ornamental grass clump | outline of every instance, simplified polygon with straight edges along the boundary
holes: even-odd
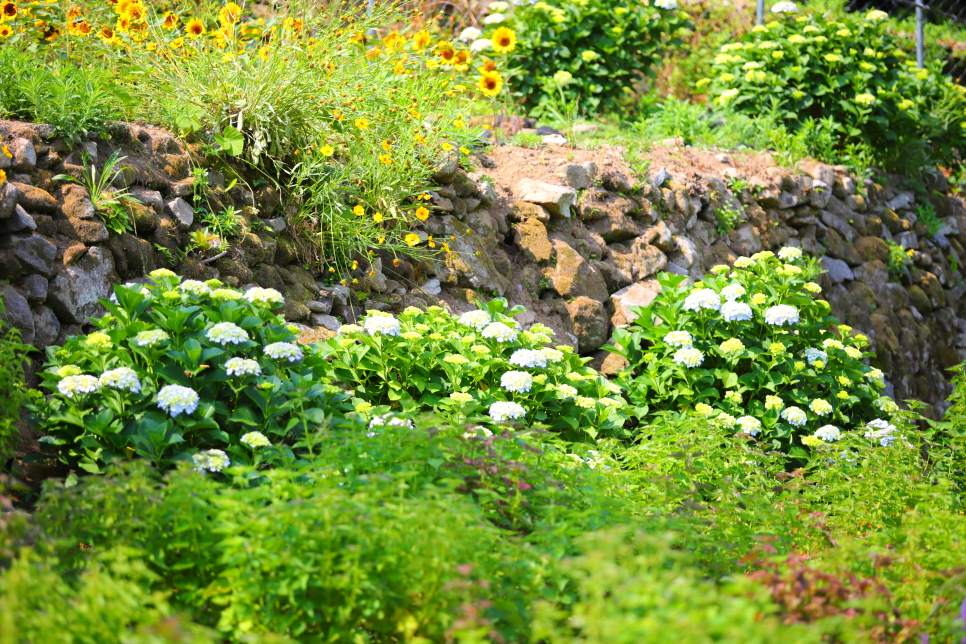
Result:
[[[849,154],[849,146],[862,144],[874,153],[876,162],[899,169],[933,163],[957,167],[962,159],[956,152],[966,144],[966,93],[944,73],[942,61],[936,60],[919,69],[914,56],[905,50],[911,44],[886,32],[886,13],[875,10],[864,13],[847,13],[836,21],[819,14],[777,13],[774,20],[754,28],[742,41],[725,44],[715,56],[711,76],[697,82],[718,106],[753,115],[772,113],[791,132],[799,132],[821,123],[824,130],[832,135],[835,150]]]
[[[625,357],[631,364],[617,379],[640,419],[659,412],[694,412],[723,429],[754,437],[794,456],[805,456],[805,447],[835,441],[847,430],[865,430],[866,423],[885,423],[900,410],[892,400],[879,396],[884,384],[884,373],[862,362],[873,355],[864,351],[870,340],[830,316],[828,302],[814,298],[822,289],[813,281],[820,272],[816,260],[804,258],[800,249],[788,247],[775,254],[767,251],[736,259],[734,267],[716,266],[708,277],[691,287],[683,287],[684,277],[666,274],[657,277],[663,290],[650,306],[637,308],[639,315],[629,329],[615,331],[614,344],[605,348]]]
[[[575,354],[570,346],[552,344],[553,331],[540,323],[524,331],[512,318],[523,310],[521,306],[507,310],[506,299],[495,299],[478,310],[454,316],[438,306],[425,311],[409,307],[397,318],[387,313],[370,312],[360,325],[343,325],[337,337],[320,346],[320,355],[331,360],[334,378],[356,393],[355,408],[366,415],[402,411],[435,410],[469,422],[496,424],[514,421],[531,424],[543,424],[576,440],[622,435],[626,406],[617,387],[584,365],[588,360]]]
[[[48,434],[41,440],[50,453],[69,466],[100,473],[106,461],[138,455],[153,461],[159,467],[169,467],[176,461],[188,461],[201,471],[220,472],[231,464],[252,463],[254,450],[293,441],[309,427],[324,425],[346,408],[342,391],[328,383],[326,361],[294,344],[296,334],[273,309],[284,304],[282,295],[271,289],[253,288],[243,295],[214,280],[205,283],[181,278],[164,269],[152,272],[150,283],[116,287],[114,301],[102,301],[110,313],[97,320],[98,332],[69,338],[64,346],[47,349],[48,361],[40,377],[51,394],[31,405],[37,426]]]

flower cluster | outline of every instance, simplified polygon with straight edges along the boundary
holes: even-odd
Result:
[[[375,335],[379,334],[393,336],[398,336],[400,333],[400,321],[390,314],[378,312],[375,312],[364,321],[363,326],[364,330],[371,335]]]
[[[301,350],[297,345],[290,342],[275,342],[264,347],[264,354],[270,358],[277,360],[285,360],[289,362],[294,362],[303,359],[303,354]]]
[[[246,331],[233,323],[229,322],[222,322],[216,324],[209,329],[206,335],[208,339],[217,344],[224,346],[230,344],[238,345],[251,339]]]
[[[197,471],[202,472],[207,471],[216,473],[221,471],[230,466],[230,461],[227,455],[224,451],[217,449],[210,449],[195,454],[191,457]]]
[[[252,375],[257,376],[261,374],[261,368],[256,360],[234,357],[225,362],[225,369],[228,376],[239,376]]]
[[[159,408],[166,412],[172,417],[176,417],[182,413],[191,415],[197,409],[200,399],[198,394],[191,388],[175,385],[166,385],[158,392],[157,399],[157,404]]]
[[[127,391],[133,393],[139,393],[141,389],[141,385],[137,375],[133,369],[126,367],[121,367],[104,372],[99,379],[99,386],[112,388],[122,391]]]

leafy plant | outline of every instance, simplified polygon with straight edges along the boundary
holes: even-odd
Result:
[[[898,280],[905,276],[907,272],[907,266],[912,265],[912,257],[914,250],[910,249],[906,249],[900,245],[890,240],[885,240],[889,250],[887,268],[889,273],[894,279]]]
[[[201,219],[202,223],[208,225],[214,235],[223,241],[238,235],[242,221],[239,215],[239,211],[230,206],[223,209],[220,213],[205,211],[202,214]]]
[[[362,404],[355,408],[375,416],[397,406],[403,409],[434,410],[473,422],[499,423],[511,420],[544,424],[575,440],[620,435],[625,420],[623,399],[612,397],[618,389],[584,364],[588,361],[576,355],[568,345],[549,348],[551,329],[538,324],[523,332],[511,318],[523,311],[522,307],[507,308],[506,299],[496,299],[456,319],[437,306],[424,311],[410,307],[397,319],[387,313],[371,312],[361,325],[343,325],[338,336],[324,344],[321,354],[332,362],[333,376],[353,391]]]
[[[940,61],[918,70],[898,39],[886,32],[883,21],[889,16],[877,10],[862,14],[845,14],[838,20],[827,20],[821,16],[793,14],[757,27],[741,42],[725,44],[715,58],[714,77],[701,80],[718,104],[749,113],[773,112],[793,135],[810,120],[835,122],[834,143],[837,149],[845,151],[848,144],[862,144],[887,168],[919,167],[933,162],[954,167],[960,162],[953,151],[966,143],[962,114],[966,96],[944,75]]]
[[[543,137],[533,132],[519,132],[513,136],[509,142],[510,145],[531,149],[537,149],[543,146]]]
[[[121,163],[126,157],[120,155],[120,150],[116,150],[106,159],[102,170],[98,172],[96,159],[92,159],[88,153],[83,152],[84,173],[80,180],[70,175],[62,174],[54,176],[53,180],[76,182],[86,189],[96,211],[110,230],[120,234],[131,230],[131,217],[125,207],[125,202],[141,203],[126,190],[113,188],[114,182],[124,169]]]
[[[48,434],[44,443],[60,461],[88,472],[101,472],[105,462],[137,455],[150,459],[159,467],[169,467],[179,460],[194,460],[197,466],[218,472],[230,462],[249,462],[253,455],[251,441],[285,443],[309,428],[330,422],[340,414],[341,391],[324,383],[328,368],[323,360],[293,343],[295,335],[271,309],[283,303],[281,295],[270,289],[252,289],[244,295],[217,282],[182,281],[168,269],[152,271],[152,284],[115,288],[116,302],[102,301],[110,313],[95,322],[100,330],[47,349],[48,362],[40,377],[52,395],[32,405],[38,426]],[[252,431],[263,438],[241,440]],[[205,459],[215,451],[216,461]]]
[[[720,235],[725,235],[732,230],[734,230],[737,224],[741,221],[744,216],[744,209],[738,204],[730,203],[726,203],[714,209],[715,216],[718,222],[717,230]]]
[[[837,338],[826,330],[838,322],[828,314],[829,304],[810,295],[821,290],[812,280],[819,274],[815,259],[803,260],[799,248],[784,248],[777,257],[771,251],[737,259],[733,270],[721,265],[692,289],[680,289],[684,277],[664,274],[659,277],[663,291],[649,307],[637,309],[639,316],[628,330],[615,330],[613,345],[604,348],[624,356],[631,365],[616,379],[628,396],[638,419],[659,411],[697,410],[717,425],[759,438],[798,457],[816,436],[834,441],[843,429],[859,428],[882,415],[883,410],[897,410],[894,403],[876,394],[884,384],[884,374],[859,362],[870,355],[860,349],[868,344],[866,336],[849,337],[850,328],[839,324]]]
[[[5,394],[0,402],[0,456],[6,456],[13,447],[19,436],[17,424],[21,416],[22,406],[26,399],[26,390],[24,386],[24,360],[26,360],[26,352],[31,348],[22,343],[20,331],[5,322],[5,309],[2,297],[0,297],[0,387]]]
[[[915,204],[915,209],[918,220],[918,222],[926,228],[928,235],[932,236],[937,234],[942,227],[943,223],[939,219],[934,206],[929,202]]]
[[[676,3],[662,2],[655,6],[636,5],[616,7],[604,0],[581,0],[567,3],[549,2],[517,5],[504,21],[504,14],[491,8],[491,17],[483,21],[496,27],[487,37],[498,45],[492,48],[500,54],[498,30],[511,28],[516,42],[510,53],[510,84],[513,94],[527,109],[554,100],[559,88],[549,83],[559,71],[567,72],[573,79],[562,88],[567,103],[576,102],[583,113],[616,111],[634,95],[633,86],[641,76],[651,76],[666,50],[678,44],[673,34],[686,23],[675,9]]]

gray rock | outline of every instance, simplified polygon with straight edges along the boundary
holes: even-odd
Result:
[[[845,199],[847,196],[855,194],[856,190],[856,182],[850,177],[846,176],[844,177],[836,177],[833,187],[833,194],[840,199]]]
[[[432,177],[434,182],[438,184],[450,183],[455,177],[458,170],[459,155],[458,151],[454,149],[443,153],[441,158],[434,167]]]
[[[571,207],[576,203],[576,192],[573,188],[554,185],[532,179],[523,179],[516,185],[516,195],[519,200],[544,206],[552,215],[567,218],[571,217]]]
[[[332,299],[327,299],[323,301],[317,300],[309,300],[303,303],[312,313],[321,314],[330,314],[332,307]]]
[[[729,245],[736,254],[747,256],[753,254],[762,250],[762,244],[760,236],[756,229],[748,224],[734,231],[729,236],[731,241]]]
[[[689,238],[682,236],[673,236],[675,250],[668,256],[668,260],[686,269],[689,269],[700,261],[700,257],[698,253],[695,245]]]
[[[676,264],[670,261],[668,261],[666,268],[667,272],[674,274],[681,275],[687,277],[689,276],[689,271],[683,267]]]
[[[440,280],[434,278],[429,280],[417,289],[420,291],[431,296],[439,296],[442,290]]]
[[[833,284],[841,283],[846,281],[850,281],[854,279],[853,271],[845,261],[839,259],[835,259],[824,255],[821,259],[823,266]]]
[[[53,311],[47,307],[42,305],[37,305],[32,311],[35,333],[33,344],[37,350],[42,351],[47,347],[55,344],[60,334],[61,326],[59,321]]]
[[[54,261],[57,254],[57,247],[39,235],[13,235],[10,239],[14,254],[26,272],[38,274],[48,278],[53,276],[55,269]]]
[[[566,308],[573,326],[573,332],[577,337],[579,353],[585,354],[597,350],[607,341],[609,328],[609,324],[602,303],[589,297],[580,296],[566,303]]]
[[[580,164],[570,163],[562,166],[558,173],[567,185],[577,190],[586,189],[592,185],[592,179],[588,173],[587,168]]]
[[[0,219],[6,219],[12,215],[19,199],[19,192],[17,188],[9,182],[5,182],[0,188]],[[0,158],[6,158],[5,155],[0,154]]]
[[[667,180],[670,176],[666,168],[667,167],[661,167],[654,176],[652,180],[652,185],[656,188],[660,188]]]
[[[194,222],[194,208],[181,197],[176,198],[168,201],[165,205],[165,213],[174,217],[178,222],[178,228],[183,231],[187,231]]]
[[[16,187],[19,191],[18,203],[31,212],[52,214],[56,212],[58,208],[57,202],[52,195],[40,188],[29,184],[14,182]]]
[[[482,207],[487,209],[497,203],[498,197],[496,192],[491,182],[487,181],[480,181],[478,184],[478,189]]]
[[[164,209],[164,201],[160,192],[155,190],[151,190],[138,188],[135,188],[130,191],[132,196],[137,199],[142,203],[148,206],[160,215]]]
[[[347,287],[339,285],[332,285],[334,286],[323,287],[323,289],[331,292],[335,304],[344,306],[348,306],[349,296],[349,290]]]
[[[310,320],[313,326],[318,327],[322,327],[331,331],[338,331],[342,324],[336,317],[326,314],[312,314]]]
[[[287,221],[285,217],[278,217],[267,220],[263,220],[263,222],[268,229],[274,234],[279,234],[287,228]]]
[[[0,221],[0,232],[10,233],[25,232],[31,232],[37,229],[37,225],[33,217],[26,212],[23,207],[18,204],[14,207],[13,215],[4,220]]]
[[[808,201],[810,205],[817,207],[821,209],[826,207],[833,195],[830,185],[821,180],[815,179],[812,183],[812,188],[808,193]]]
[[[642,236],[644,242],[655,246],[666,253],[672,251],[674,247],[671,230],[665,222],[662,220],[657,222],[654,226],[646,230]]]
[[[918,237],[914,231],[906,231],[895,235],[895,241],[904,248],[918,250],[919,248],[919,242]]]
[[[62,321],[74,324],[85,324],[89,318],[103,314],[104,310],[98,300],[110,297],[112,287],[110,279],[114,271],[114,263],[109,251],[100,247],[93,247],[88,249],[87,253],[75,263],[65,267],[50,284],[48,296],[48,303]]]
[[[841,234],[849,244],[852,244],[859,236],[856,230],[844,220],[826,210],[822,210],[820,214],[821,220],[825,225],[835,230]]]
[[[94,219],[96,212],[93,204],[89,197],[87,190],[81,186],[73,184],[69,184],[62,187],[59,194],[61,199],[59,206],[61,214],[69,219],[78,219],[87,220]]]
[[[46,299],[48,290],[48,280],[40,275],[35,274],[25,277],[20,285],[21,289],[28,301],[35,302],[42,302]]]
[[[819,163],[815,163],[806,167],[805,171],[813,180],[813,188],[816,182],[824,183],[831,193],[830,187],[834,184],[836,176],[833,168],[825,164]]]
[[[645,307],[651,304],[660,292],[661,287],[657,280],[649,280],[632,284],[610,295],[610,301],[613,312],[611,323],[616,327],[626,327],[639,316],[631,309],[635,307]]]
[[[914,192],[908,191],[898,193],[894,198],[889,200],[885,203],[885,207],[897,212],[900,209],[911,208],[915,202],[915,196]]]
[[[20,331],[22,341],[27,344],[33,344],[35,337],[34,319],[27,300],[18,291],[8,284],[0,284],[0,298],[3,302],[5,312],[0,318],[4,322]]]
[[[28,171],[33,169],[36,165],[37,157],[35,148],[33,144],[30,140],[22,138],[16,138],[7,146],[12,155],[11,164],[13,168],[22,171]]]
[[[799,205],[799,197],[790,192],[784,191],[780,193],[778,200],[778,209],[788,209]]]

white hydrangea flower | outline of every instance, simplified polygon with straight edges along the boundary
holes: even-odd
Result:
[[[492,45],[492,40],[487,38],[481,38],[474,41],[470,44],[469,48],[471,52],[476,53],[489,49]]]
[[[735,260],[734,265],[735,268],[748,268],[754,266],[755,262],[751,258],[745,257],[740,257]]]
[[[790,424],[794,426],[803,426],[807,421],[807,417],[804,411],[797,407],[792,406],[782,410],[781,417],[784,419]]]
[[[803,288],[807,291],[811,293],[816,294],[821,293],[822,289],[820,285],[814,282],[808,282],[804,284]]]
[[[103,332],[93,332],[87,336],[84,342],[85,345],[93,349],[109,349],[113,347],[113,343],[111,340],[110,336]]]
[[[767,297],[761,293],[757,293],[751,296],[751,301],[753,305],[759,306],[763,304],[767,301]]]
[[[865,438],[872,440],[878,440],[883,447],[887,447],[893,443],[898,438],[894,435],[897,427],[880,418],[867,423],[866,427],[868,431],[864,434]]]
[[[741,416],[736,419],[736,423],[743,432],[752,436],[757,436],[762,427],[760,420],[751,416]]]
[[[399,320],[387,313],[377,314],[374,311],[363,323],[363,327],[368,334],[373,335],[381,334],[392,336],[399,336],[401,327]]]
[[[881,383],[884,382],[884,374],[879,368],[874,368],[865,374],[868,379]]]
[[[140,347],[153,346],[161,342],[169,340],[170,336],[165,331],[158,329],[152,329],[140,332],[135,337],[135,343]]]
[[[265,355],[273,359],[280,360],[286,360],[290,362],[294,362],[303,359],[303,354],[300,348],[295,344],[287,342],[277,342],[265,346],[263,351]]]
[[[192,459],[195,465],[195,469],[200,472],[208,471],[213,472],[220,472],[230,466],[230,461],[227,455],[224,451],[216,449],[210,449],[193,455]]]
[[[240,442],[253,449],[271,446],[269,439],[263,434],[257,431],[253,431],[245,434],[240,438]]]
[[[748,304],[739,302],[729,301],[722,306],[721,311],[723,319],[728,322],[737,321],[747,321],[753,319],[753,312],[751,308]]]
[[[675,347],[691,347],[694,342],[690,333],[686,331],[672,331],[664,336],[664,341],[669,345]]]
[[[507,402],[500,401],[492,403],[487,414],[496,422],[502,422],[507,420],[523,418],[527,413],[525,408],[517,403],[513,402]]]
[[[386,414],[381,416],[376,416],[370,421],[369,428],[372,429],[378,427],[406,427],[410,429],[414,429],[414,423],[410,420],[396,417],[390,414]]]
[[[509,3],[501,1],[497,0],[499,1],[491,2],[488,6],[488,12],[496,12],[505,13],[509,8]]]
[[[861,359],[863,353],[859,349],[853,346],[849,346],[845,348],[846,355],[853,359]]]
[[[284,298],[280,292],[271,288],[253,287],[244,294],[244,298],[251,303],[263,305],[270,307],[284,304]]]
[[[721,298],[719,294],[710,289],[700,289],[689,294],[685,300],[683,308],[690,311],[698,311],[702,309],[715,310],[720,310],[721,306]]]
[[[157,396],[158,407],[169,414],[172,417],[176,417],[182,413],[191,414],[196,410],[199,402],[199,395],[193,390],[187,387],[176,385],[167,385],[160,390]]]
[[[150,277],[157,279],[172,277],[176,277],[176,274],[171,270],[161,268],[163,269],[157,269],[149,273]]]
[[[893,399],[885,397],[880,397],[873,403],[879,410],[891,414],[899,413],[900,409]]]
[[[195,280],[186,280],[181,283],[179,288],[181,291],[190,295],[197,296],[206,295],[211,293],[211,288],[203,282]]]
[[[475,310],[463,314],[456,320],[459,324],[473,328],[477,330],[482,330],[491,323],[491,318],[488,312],[480,310]]]
[[[517,340],[518,334],[515,330],[500,322],[495,322],[486,326],[481,333],[482,337],[490,339],[495,339],[499,342],[513,342]]]
[[[841,341],[833,338],[828,338],[823,341],[823,347],[827,349],[837,349],[841,350],[845,348]]]
[[[693,368],[698,366],[703,363],[704,356],[699,350],[689,347],[677,350],[673,357],[674,362],[681,364],[689,368]]]
[[[482,31],[480,29],[473,27],[467,27],[461,31],[457,38],[461,41],[466,42],[478,39],[482,35]]]
[[[63,378],[70,376],[80,375],[83,373],[81,369],[75,365],[71,364],[59,367],[55,372],[58,377]]]
[[[799,312],[795,307],[788,305],[778,305],[768,308],[765,312],[765,323],[777,326],[798,324],[800,320]]]
[[[722,289],[721,294],[727,301],[733,301],[742,296],[747,292],[741,284],[733,283]]]
[[[802,249],[795,247],[784,247],[778,251],[778,258],[784,261],[793,261],[799,259],[803,256]],[[794,6],[794,3],[779,3],[776,7],[780,6],[782,4],[790,4]]]
[[[824,416],[832,413],[833,409],[830,403],[823,399],[815,399],[809,403],[809,409],[818,416]]]
[[[577,396],[575,399],[575,404],[579,407],[587,409],[591,409],[595,408],[597,403],[595,399],[589,397],[583,396]]]
[[[509,359],[509,363],[526,368],[546,368],[548,359],[547,356],[542,350],[519,349],[514,352]]]
[[[820,361],[826,364],[827,360],[827,354],[819,349],[813,348],[807,348],[804,352],[804,356],[806,360],[810,365],[814,365],[815,363]]]
[[[677,0],[656,0],[655,5],[656,7],[667,10],[677,10],[678,6]]]
[[[500,13],[492,13],[484,18],[482,22],[487,25],[498,24],[505,20],[505,15]]]
[[[533,378],[529,373],[521,371],[506,371],[501,378],[501,386],[511,392],[518,393],[525,393],[531,390],[533,383]]]
[[[605,397],[598,399],[597,403],[606,408],[610,408],[611,409],[623,406],[626,402],[622,399],[618,399]]]
[[[225,367],[227,375],[231,376],[260,375],[261,371],[260,365],[256,360],[237,357],[233,357],[225,362]]]
[[[734,427],[737,421],[735,417],[729,414],[722,412],[712,419],[712,423],[719,428],[730,429]]]
[[[765,408],[768,410],[780,410],[784,408],[784,403],[780,397],[772,395],[768,395],[765,399]]]
[[[560,384],[555,387],[559,398],[566,399],[576,397],[579,391],[574,387],[570,385],[564,384]]]
[[[231,322],[221,322],[210,328],[206,334],[206,337],[213,342],[224,346],[228,344],[240,344],[250,339],[248,333],[243,329]]]
[[[361,333],[364,331],[362,327],[354,324],[345,324],[340,326],[337,333],[340,335],[348,335],[352,334]]]
[[[141,386],[137,375],[132,369],[125,367],[122,367],[106,371],[99,377],[99,386],[104,387],[108,387],[123,391],[128,391],[134,393],[140,393]]]
[[[98,378],[90,375],[72,375],[63,378],[58,384],[58,392],[68,398],[72,398],[76,395],[81,394],[93,393],[99,389],[100,385]]]
[[[467,403],[473,400],[473,396],[470,394],[462,392],[454,392],[449,395],[449,398],[461,404]]]
[[[745,349],[745,345],[737,338],[732,338],[720,344],[719,348],[722,353],[727,356],[733,356],[742,353]]]
[[[543,354],[544,357],[548,363],[556,363],[562,361],[565,355],[560,351],[555,349],[549,348],[543,348],[538,351]]]
[[[841,431],[836,427],[832,425],[825,425],[817,430],[814,434],[815,437],[825,442],[833,442],[839,440],[841,437]]]

